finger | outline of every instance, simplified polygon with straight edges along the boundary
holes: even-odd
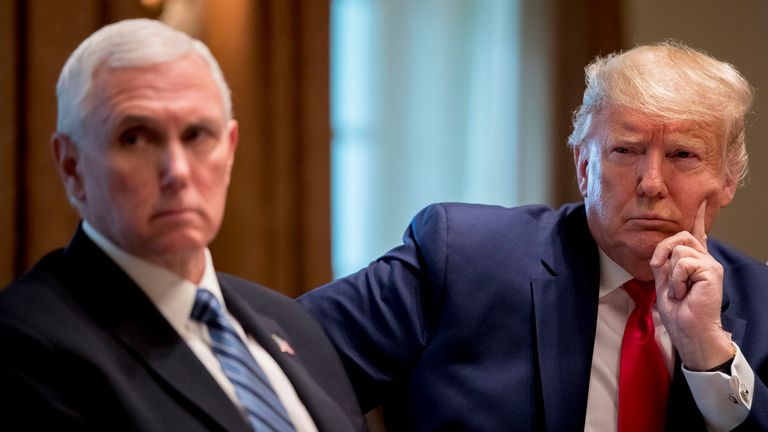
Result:
[[[706,240],[707,238],[706,233],[705,222],[706,208],[707,200],[705,199],[700,205],[694,218],[693,224],[692,228],[690,232],[703,246],[705,251],[707,250]]]
[[[655,273],[655,269],[663,267],[669,260],[671,256],[671,253],[676,244],[671,237],[664,240],[657,245],[651,258],[650,263],[653,272]]]
[[[669,279],[670,291],[669,295],[674,298],[681,299],[687,294],[693,282],[690,276],[699,270],[700,266],[695,259],[686,258],[675,261]]]
[[[671,263],[667,260],[662,265],[656,266],[652,266],[651,268],[654,278],[656,289],[657,301],[665,296],[674,297],[673,292],[669,290],[669,279],[671,268]]]
[[[693,247],[682,245],[677,245],[671,252],[667,266],[669,290],[668,294],[670,298],[682,299],[686,294],[690,287],[691,283],[690,276],[697,271],[699,267],[696,263],[698,263],[702,254]],[[687,232],[690,241],[695,241]]]
[[[664,259],[659,259],[659,261],[663,261],[658,265],[651,265],[651,269],[654,276],[654,280],[662,283],[667,280],[670,270],[669,255],[664,255]]]
[[[680,246],[687,247],[702,253],[706,253],[707,251],[705,246],[690,233],[686,231],[682,231],[661,241],[656,247],[650,261],[651,267],[657,267],[662,265],[669,260],[674,250]]]

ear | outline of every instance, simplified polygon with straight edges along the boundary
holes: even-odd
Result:
[[[63,184],[69,200],[71,204],[79,209],[79,204],[85,200],[85,191],[83,179],[80,170],[80,153],[76,143],[72,141],[68,135],[56,132],[52,137],[51,142],[55,166]]]
[[[720,207],[723,208],[729,205],[732,201],[734,197],[736,190],[738,187],[738,180],[731,175],[727,174],[723,187],[722,191],[720,193]]]
[[[583,143],[573,146],[573,155],[575,168],[579,190],[582,196],[586,199],[588,188],[588,169],[587,169],[589,157],[588,156],[589,149],[585,148],[588,144],[581,142]]]
[[[235,154],[236,150],[239,140],[239,126],[237,121],[233,119],[229,123],[229,129],[227,138],[228,154],[227,159],[228,157],[227,163],[228,171],[227,176],[230,177],[235,158]]]

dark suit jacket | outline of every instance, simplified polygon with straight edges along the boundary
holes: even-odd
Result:
[[[364,411],[383,402],[385,419],[396,430],[524,431],[529,430],[574,431],[584,428],[598,301],[599,279],[599,253],[588,229],[583,205],[568,205],[557,211],[541,206],[511,208],[456,204],[433,205],[416,215],[405,235],[403,243],[361,271],[312,292],[298,299],[321,323],[341,355]],[[733,335],[758,377],[750,417],[742,426],[746,429],[768,429],[768,268],[711,240],[709,250],[726,269],[722,315],[723,324]],[[670,396],[669,423],[673,430],[704,430],[703,420],[690,393],[678,360]]]
[[[25,276],[0,293],[0,430],[12,425],[24,430],[249,431],[239,412],[190,349],[139,288],[79,229],[70,245],[45,257]],[[220,273],[219,282],[230,313],[237,318],[245,330],[269,352],[289,378],[319,429],[327,431],[350,431],[364,429],[364,423],[351,388],[337,355],[318,325],[290,299],[260,286]],[[282,353],[271,338],[274,333],[289,342],[296,355]]]

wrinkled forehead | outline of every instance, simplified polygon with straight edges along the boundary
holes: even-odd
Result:
[[[666,140],[672,143],[695,145],[699,147],[705,147],[711,151],[716,151],[724,149],[725,135],[725,122],[721,119],[710,119],[666,118],[648,114],[635,108],[621,105],[606,105],[591,119],[590,130],[590,135],[601,136],[601,140],[610,137],[614,140],[621,140],[629,142],[638,142],[646,140],[655,135],[663,134]]]
[[[222,109],[222,116],[226,115],[225,107],[214,78],[204,60],[196,54],[190,53],[171,60],[144,65],[130,66],[115,66],[104,62],[94,69],[90,88],[85,97],[85,107],[88,112],[100,108],[109,108],[115,97],[126,94],[145,95],[149,99],[156,98],[157,94],[177,95],[180,99],[186,95],[213,95],[213,104]]]

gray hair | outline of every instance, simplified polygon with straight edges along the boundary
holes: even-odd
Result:
[[[567,142],[573,148],[581,145],[589,132],[594,116],[607,106],[618,106],[638,110],[652,120],[661,122],[680,121],[690,121],[717,125],[724,141],[724,156],[726,175],[740,183],[746,175],[748,158],[745,143],[745,117],[753,101],[753,89],[739,71],[730,64],[716,60],[705,53],[671,40],[652,45],[637,47],[629,51],[597,58],[585,68],[587,85],[582,104],[573,115],[573,130]]]
[[[190,53],[197,53],[208,66],[221,95],[226,117],[232,119],[232,108],[231,93],[218,63],[204,43],[166,25],[157,20],[145,19],[129,19],[105,26],[91,35],[81,43],[69,57],[60,74],[56,89],[58,105],[57,132],[69,135],[76,142],[81,140],[85,121],[93,107],[87,106],[87,99],[92,88],[92,79],[95,70],[102,65],[109,67],[129,67],[146,66],[171,61]]]

